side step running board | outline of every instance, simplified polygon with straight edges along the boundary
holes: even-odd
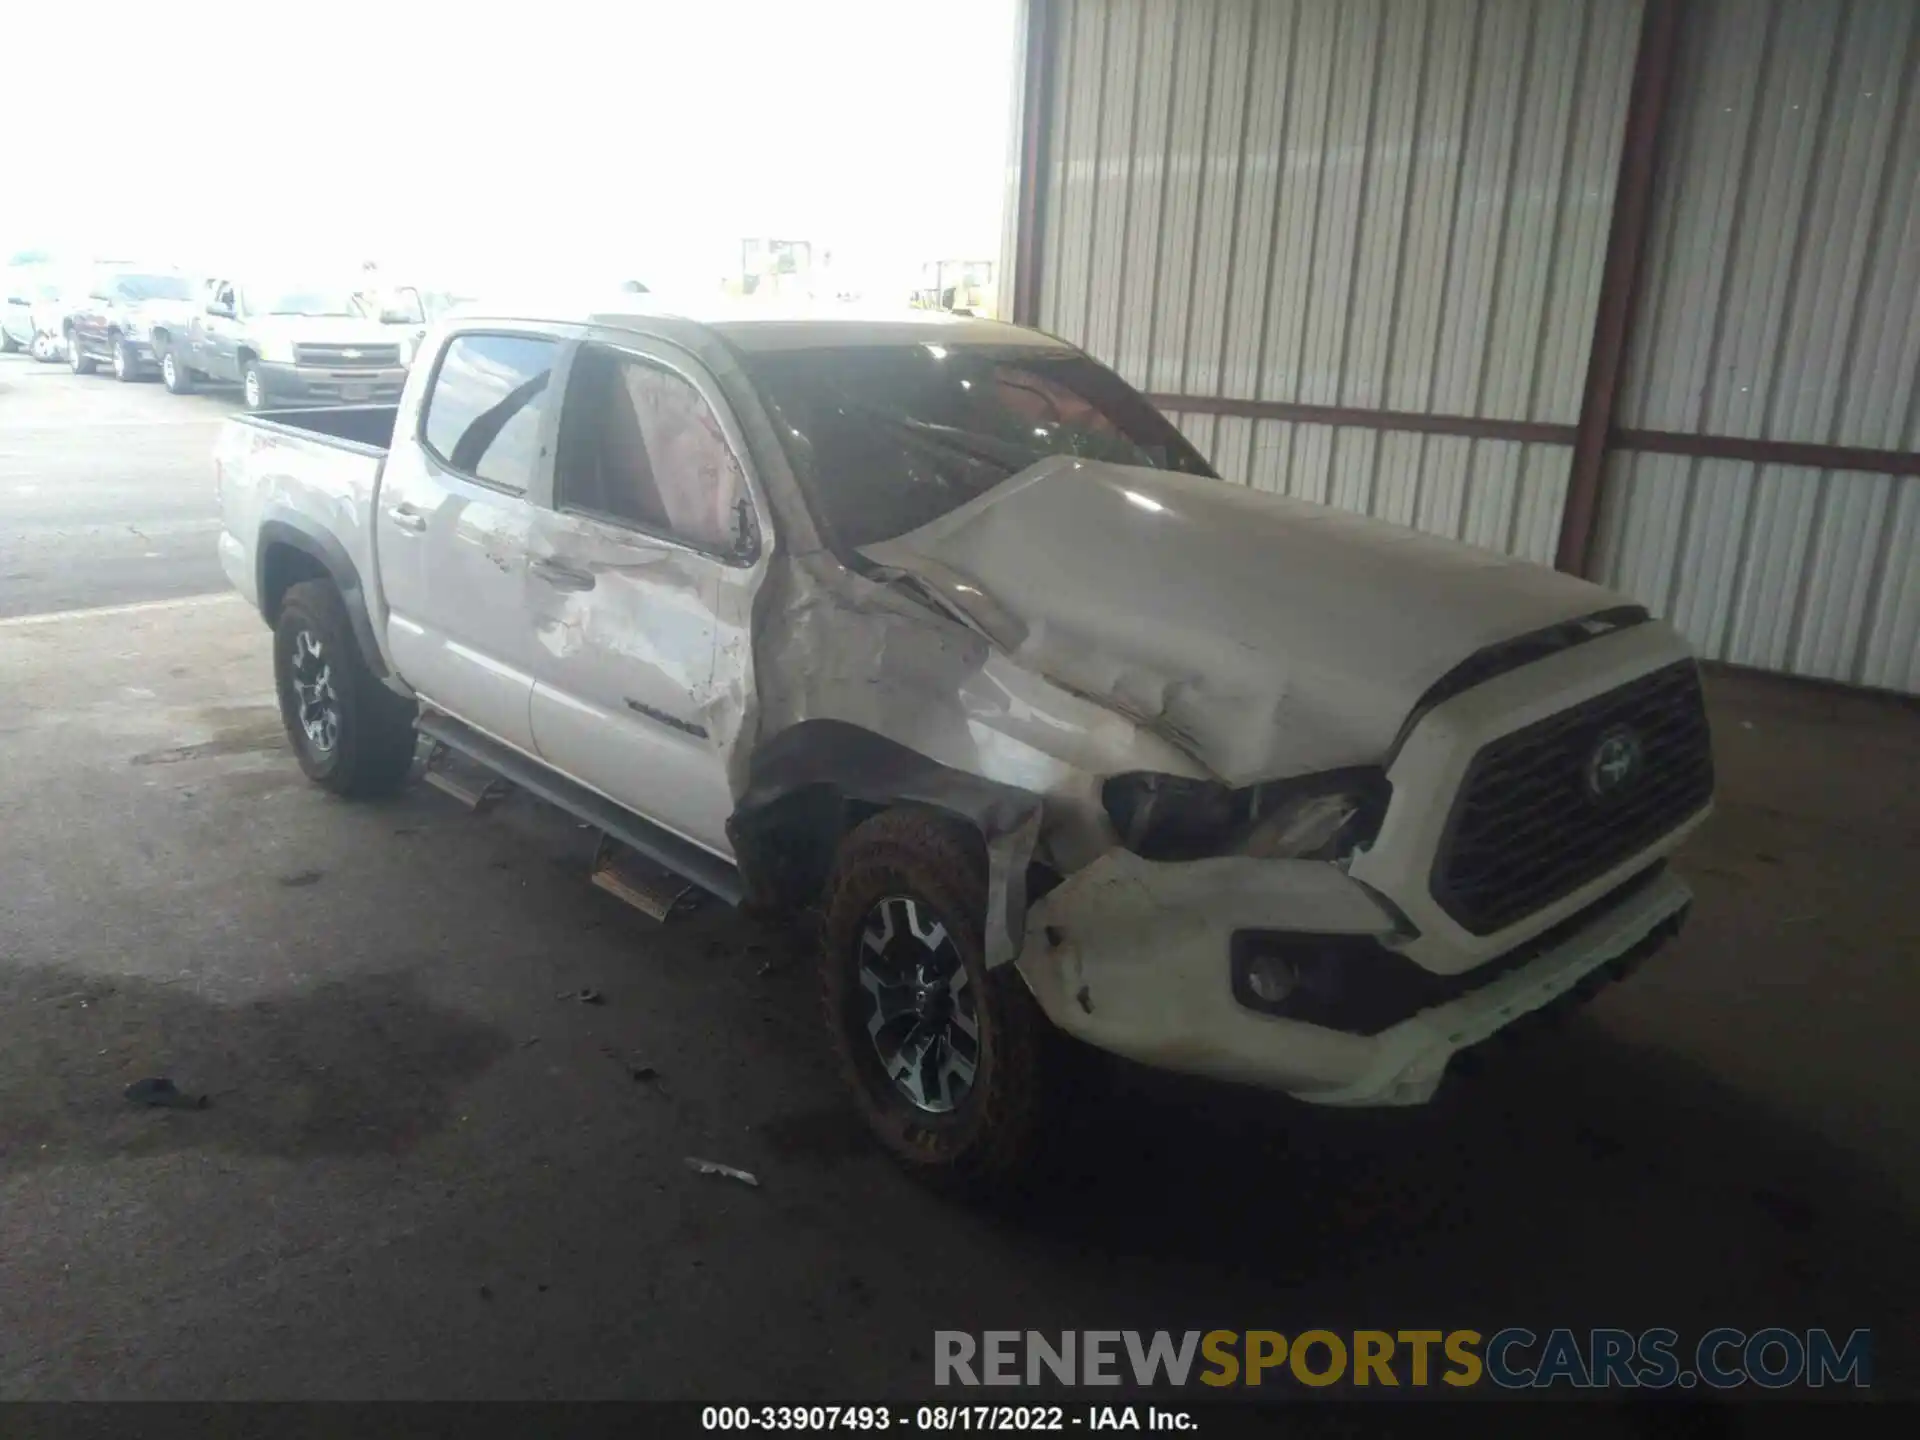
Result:
[[[659,827],[445,714],[428,710],[417,721],[419,732],[486,767],[507,781],[587,823],[730,904],[738,905],[745,892],[736,866]]]

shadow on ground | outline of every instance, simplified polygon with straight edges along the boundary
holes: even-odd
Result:
[[[1253,1091],[1093,1061],[1071,1123],[1060,1126],[1041,1181],[992,1219],[1001,1239],[1070,1294],[1105,1285],[1123,1313],[1077,1311],[1059,1324],[1178,1329],[1431,1328],[1675,1327],[1687,1346],[1713,1326],[1875,1331],[1875,1394],[1913,1394],[1920,1235],[1886,1178],[1819,1136],[1790,1126],[1682,1059],[1622,1042],[1579,1014],[1484,1057],[1474,1074],[1450,1076],[1431,1106],[1404,1110],[1320,1110]],[[784,1117],[762,1128],[769,1145],[791,1165],[831,1167],[860,1154],[864,1138],[851,1116],[825,1112]],[[1026,1296],[1004,1316],[968,1317],[968,1325],[1045,1326]]]
[[[0,968],[0,1164],[12,1168],[64,1160],[136,1157],[196,1147],[284,1158],[406,1152],[449,1121],[452,1094],[512,1047],[507,1035],[429,1003],[406,977],[366,975],[285,996],[221,1006],[192,993],[185,985],[128,976],[83,976],[60,968]],[[146,1076],[167,1076],[183,1091],[210,1095],[204,1110],[145,1110],[125,1100],[125,1085]]]

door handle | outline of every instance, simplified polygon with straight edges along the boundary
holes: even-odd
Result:
[[[529,568],[541,580],[559,590],[571,592],[583,592],[595,588],[596,580],[592,574],[551,558],[542,558],[531,561]]]
[[[389,507],[388,512],[389,517],[398,528],[413,533],[425,532],[428,523],[426,515],[410,504],[402,503]]]

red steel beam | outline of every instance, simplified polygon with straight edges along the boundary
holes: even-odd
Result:
[[[1606,454],[1632,320],[1671,83],[1683,0],[1645,0],[1627,112],[1599,300],[1556,557],[1557,568],[1581,576],[1589,573]]]

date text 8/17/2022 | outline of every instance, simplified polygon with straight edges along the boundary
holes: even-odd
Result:
[[[701,1428],[706,1431],[779,1432],[873,1432],[893,1430],[927,1433],[963,1432],[1190,1431],[1198,1428],[1190,1412],[1147,1405],[1120,1404],[1079,1406],[1043,1405],[923,1405],[911,1407],[878,1405],[706,1406],[701,1411]]]

